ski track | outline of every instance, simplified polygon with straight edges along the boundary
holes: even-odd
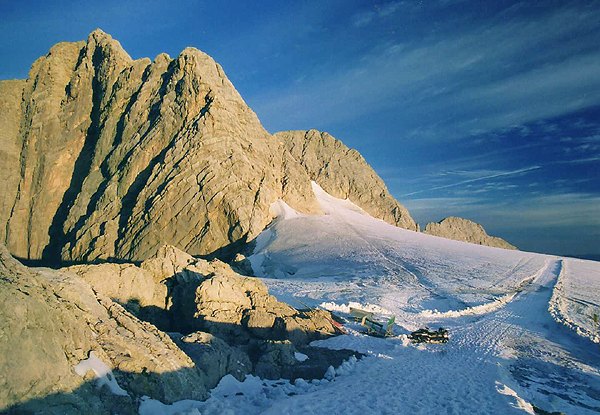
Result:
[[[266,413],[272,414],[281,413],[297,414],[314,413],[314,402],[319,401],[319,414],[328,412],[353,414],[370,413],[420,413],[424,414],[493,413],[520,413],[533,411],[531,402],[548,411],[563,411],[569,414],[590,414],[600,412],[600,354],[588,347],[590,342],[567,331],[553,320],[547,311],[552,290],[562,266],[562,260],[548,260],[533,278],[526,278],[521,290],[503,307],[476,319],[469,315],[453,318],[451,340],[447,345],[405,346],[398,337],[386,340],[368,338],[360,334],[346,344],[372,355],[358,364],[352,378],[341,378],[319,391],[276,402]],[[500,392],[508,387],[517,397]],[[340,340],[331,344],[337,343],[343,348],[344,342]],[[593,366],[584,362],[596,362]]]

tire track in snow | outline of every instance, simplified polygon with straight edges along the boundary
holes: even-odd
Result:
[[[595,413],[600,410],[600,352],[588,348],[592,343],[571,333],[552,319],[548,310],[548,305],[551,295],[563,265],[561,260],[549,261],[535,278],[527,282],[515,297],[501,309],[485,315],[481,319],[456,329],[451,341],[455,341],[459,350],[464,350],[473,355],[485,360],[497,360],[500,378],[504,384],[510,384],[510,388],[518,391],[519,396],[523,396],[547,410],[559,410],[568,413]]]

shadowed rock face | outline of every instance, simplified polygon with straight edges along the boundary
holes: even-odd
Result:
[[[250,110],[213,58],[193,48],[186,48],[175,60],[163,53],[154,59],[132,60],[117,42],[100,30],[95,30],[86,41],[58,44],[33,64],[27,80],[0,82],[0,157],[2,178],[0,198],[0,238],[16,257],[33,260],[86,262],[109,259],[144,260],[166,242],[194,255],[208,254],[237,242],[253,239],[272,219],[269,206],[279,198],[303,213],[319,213],[310,185],[311,177],[333,194],[347,196],[371,214],[409,229],[416,228],[408,213],[387,192],[382,182],[357,153],[326,134],[306,133],[307,146],[300,143],[302,137],[289,140],[282,134],[279,141],[265,131],[254,112]],[[326,166],[320,175],[314,172],[318,165]]]
[[[433,222],[427,224],[424,233],[432,235],[476,244],[509,249],[517,249],[517,248],[499,237],[489,236],[481,225],[466,219],[455,217],[449,217],[437,223]]]

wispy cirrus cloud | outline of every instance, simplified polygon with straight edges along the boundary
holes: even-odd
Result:
[[[267,92],[254,98],[256,110],[273,130],[287,126],[299,127],[329,125],[383,111],[397,111],[396,122],[399,136],[416,139],[445,140],[512,126],[570,112],[600,103],[600,49],[593,33],[600,31],[600,7],[567,6],[536,15],[510,15],[469,25],[466,29],[444,28],[423,39],[412,39],[376,46],[355,64],[326,73],[314,72],[302,82],[287,89]]]
[[[530,166],[530,167],[509,171],[496,172],[492,174],[488,174],[482,175],[468,179],[455,182],[448,184],[426,188],[416,191],[408,193],[400,196],[402,197],[406,197],[428,192],[456,187],[491,179],[503,178],[508,176],[512,176],[521,175],[541,168],[541,166]],[[468,172],[471,174],[474,172]],[[466,172],[462,172],[463,174]]]
[[[352,18],[352,24],[356,27],[364,27],[375,22],[378,19],[388,17],[398,11],[402,7],[402,2],[396,1],[397,2],[386,3],[388,4],[377,5],[371,10],[363,11],[356,14]]]

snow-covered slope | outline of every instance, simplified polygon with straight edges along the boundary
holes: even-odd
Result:
[[[350,202],[331,197],[314,183],[313,188],[326,215],[318,216],[298,215],[281,201],[275,208],[280,218],[257,239],[255,254],[251,258],[255,273],[268,279],[268,284],[281,295],[291,291],[297,297],[319,301],[375,303],[395,314],[404,316],[412,320],[416,313],[430,316],[451,310],[461,310],[491,302],[507,294],[513,294],[525,283],[533,278],[549,259],[540,255],[464,243],[397,228],[367,215]]]
[[[301,215],[280,201],[272,207],[278,218],[257,239],[254,254],[250,258],[254,270],[267,284],[275,295],[295,306],[323,307],[347,318],[350,306],[371,310],[381,317],[396,315],[395,336],[383,339],[366,336],[358,323],[347,322],[349,334],[318,342],[322,346],[333,348],[351,348],[366,354],[366,358],[331,371],[323,381],[264,381],[250,376],[243,384],[228,377],[215,389],[207,402],[189,402],[167,407],[148,401],[141,406],[143,414],[198,410],[202,413],[347,414],[386,413],[411,414],[488,414],[535,413],[535,408],[572,414],[590,414],[600,412],[600,349],[596,343],[598,331],[592,318],[600,303],[600,263],[474,245],[440,238],[397,228],[372,218],[348,201],[335,199],[313,184],[313,189],[325,214],[320,216]],[[441,326],[450,329],[450,342],[442,345],[412,345],[406,336],[411,330],[426,326],[434,328]]]
[[[600,263],[568,259],[457,242],[396,228],[369,216],[348,201],[334,199],[313,183],[313,189],[326,216],[300,216],[280,202],[276,208],[280,217],[258,238],[254,256],[250,258],[256,273],[262,276],[275,294],[294,304],[319,305],[343,313],[354,302],[383,314],[396,315],[396,338],[383,340],[357,335],[343,336],[323,343],[331,347],[352,347],[371,354],[372,358],[359,363],[354,375],[320,391],[273,404],[272,412],[302,413],[308,411],[327,412],[342,408],[347,413],[398,411],[404,413],[509,413],[519,406],[531,413],[534,405],[545,410],[572,413],[592,413],[600,409],[600,349],[590,339],[597,340],[598,329],[593,320],[594,312],[600,314]],[[403,334],[425,325],[450,327],[451,341],[443,346],[407,347]],[[563,290],[554,292],[554,300],[560,303],[560,319],[580,328],[580,334],[554,321],[548,309],[559,273]]]

